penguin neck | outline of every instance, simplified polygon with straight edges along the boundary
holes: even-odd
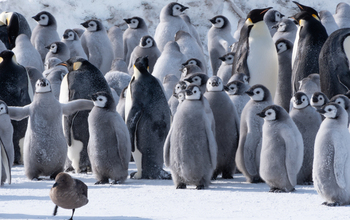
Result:
[[[249,36],[249,41],[253,40],[266,39],[266,38],[269,39],[270,37],[272,42],[272,39],[269,31],[267,26],[264,21],[260,21],[260,22],[255,23],[253,27],[251,28]]]

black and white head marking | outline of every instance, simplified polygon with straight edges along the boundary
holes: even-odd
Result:
[[[38,80],[37,79],[35,90],[36,93],[42,93],[51,92],[51,85],[49,81],[47,79],[43,78]]]

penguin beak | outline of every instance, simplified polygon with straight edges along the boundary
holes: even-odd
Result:
[[[230,90],[228,86],[225,85],[224,88],[224,90],[228,92]]]
[[[131,19],[122,19],[128,24],[130,24]]]
[[[193,81],[191,78],[187,78],[183,80],[186,81],[190,83],[194,82]]]
[[[32,17],[35,21],[39,21],[40,20],[39,16],[36,15]]]
[[[182,12],[186,10],[187,9],[189,9],[189,7],[184,6],[179,10]]]
[[[58,184],[59,183],[55,182],[52,188],[54,188],[58,186]]]
[[[317,109],[315,110],[321,114],[325,114],[327,112],[322,108]]]
[[[262,118],[266,118],[264,117],[266,116],[264,112],[259,112],[261,113],[257,113],[258,116]]]
[[[50,45],[45,47],[46,49],[50,49]]]
[[[214,87],[218,87],[219,85],[220,84],[216,81],[213,81],[211,85]]]
[[[97,94],[92,94],[91,97],[92,100],[95,101],[97,100]]]
[[[88,22],[83,22],[85,23],[81,23],[82,26],[86,28],[88,28]]]
[[[302,103],[302,101],[298,99],[297,99],[295,100],[294,100],[297,105],[303,104]]]
[[[68,34],[63,34],[63,38],[66,39],[68,38]]]
[[[285,17],[285,15],[283,14],[281,14],[281,18]]]
[[[225,61],[225,57],[223,56],[224,57],[219,57],[220,60]]]
[[[274,29],[277,29],[278,28],[278,24],[274,25],[270,28]]]
[[[214,18],[208,20],[213,24],[217,23],[216,22]]]
[[[253,96],[254,95],[253,91],[246,91],[245,93],[250,96]]]
[[[68,64],[66,62],[62,62],[56,65],[64,66],[68,68]]]
[[[318,98],[315,96],[312,97],[312,102],[317,103],[318,102]]]
[[[190,90],[185,90],[187,96],[188,95],[189,96],[193,94],[194,93]]]

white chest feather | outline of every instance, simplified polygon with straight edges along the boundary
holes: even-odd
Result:
[[[343,47],[347,58],[349,62],[349,68],[350,66],[350,36],[347,36],[344,41],[343,43]]]
[[[60,90],[59,101],[62,103],[68,103],[69,99],[69,94],[68,83],[67,78],[68,74],[66,74],[63,79],[61,85]]]
[[[292,69],[294,64],[294,63],[298,50],[298,44],[299,40],[300,28],[302,27],[298,27],[297,34],[296,32],[296,37],[294,43],[292,54]]]

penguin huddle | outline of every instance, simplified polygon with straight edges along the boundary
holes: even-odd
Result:
[[[135,179],[172,179],[177,190],[193,185],[199,190],[210,187],[211,180],[234,178],[238,169],[249,183],[267,183],[271,192],[293,192],[296,185],[313,184],[328,206],[350,205],[350,169],[349,125],[350,102],[347,95],[350,85],[349,59],[350,53],[350,31],[342,21],[347,4],[340,3],[334,16],[327,11],[319,11],[294,1],[300,11],[288,18],[272,8],[255,9],[249,12],[240,26],[239,38],[232,36],[230,20],[221,14],[210,19],[211,26],[207,34],[209,59],[205,56],[201,40],[189,16],[184,13],[189,7],[173,2],[164,6],[160,13],[160,21],[153,36],[149,31],[145,19],[138,17],[125,18],[128,27],[124,32],[116,26],[107,30],[101,21],[93,19],[80,23],[86,30],[66,29],[61,42],[57,30],[57,22],[51,13],[43,10],[32,18],[39,23],[31,32],[23,15],[3,13],[0,17],[0,37],[6,47],[0,54],[0,141],[1,185],[11,182],[11,166],[23,163],[26,176],[31,180],[39,180],[44,176],[57,180],[49,196],[57,206],[73,210],[72,217],[75,209],[87,204],[87,187],[80,181],[72,179],[63,172],[92,172],[98,184],[123,184],[127,179],[131,155],[138,170],[129,176]],[[72,198],[58,198],[68,187]],[[164,165],[170,170],[171,174],[164,169]],[[84,190],[79,194],[74,190]]]

